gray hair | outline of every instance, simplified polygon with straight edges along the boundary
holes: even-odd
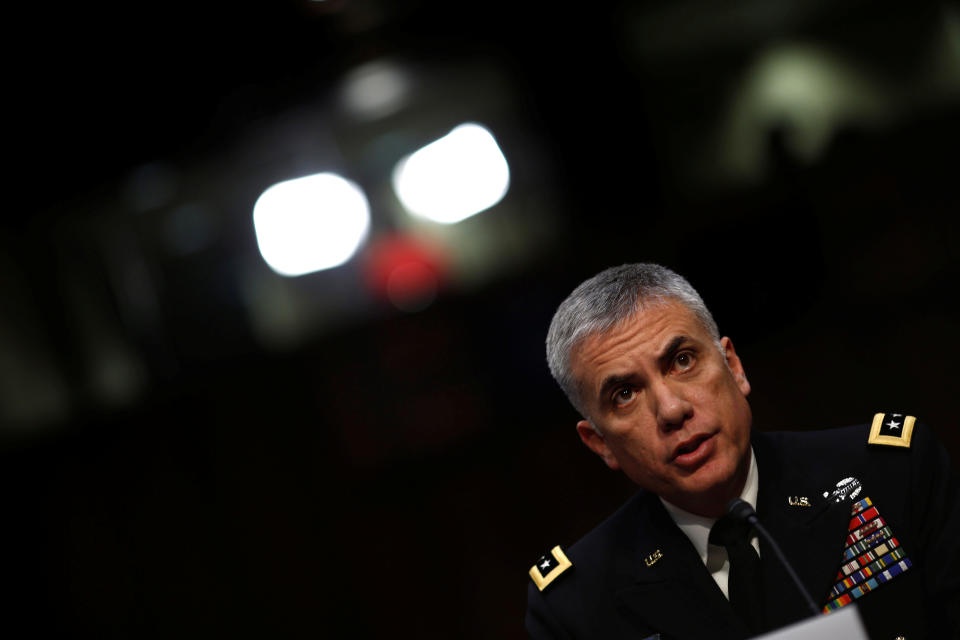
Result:
[[[547,362],[551,373],[575,408],[586,418],[577,380],[573,376],[570,361],[572,353],[581,341],[590,336],[606,332],[629,318],[646,306],[652,306],[675,300],[687,306],[695,315],[719,347],[719,332],[715,321],[698,293],[682,276],[662,266],[649,263],[636,263],[609,268],[582,283],[560,304],[551,322],[546,341]]]

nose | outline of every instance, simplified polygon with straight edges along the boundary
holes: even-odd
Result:
[[[693,406],[676,386],[665,380],[661,380],[656,385],[651,385],[650,392],[647,397],[653,405],[651,409],[656,417],[659,429],[663,431],[671,431],[681,428],[685,422],[693,416]]]

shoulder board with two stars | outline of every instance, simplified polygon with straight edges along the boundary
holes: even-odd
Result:
[[[916,419],[916,417],[898,413],[877,413],[874,417],[867,444],[909,448]]]
[[[572,564],[566,556],[558,544],[547,554],[542,555],[534,566],[530,568],[529,573],[535,584],[541,592],[551,583],[563,573],[572,567]]]

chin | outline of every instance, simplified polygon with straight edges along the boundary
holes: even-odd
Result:
[[[690,479],[689,490],[697,493],[726,492],[730,490],[731,485],[736,484],[737,476],[737,465],[724,462],[717,461],[713,463],[708,463],[699,469]]]

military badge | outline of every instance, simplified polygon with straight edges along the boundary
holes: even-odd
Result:
[[[823,609],[824,613],[843,607],[884,583],[910,569],[912,564],[899,542],[868,496],[853,504],[846,543],[842,559],[842,565],[836,577],[836,582],[828,596],[828,603]]]
[[[553,548],[550,553],[542,555],[534,566],[530,568],[529,574],[540,591],[543,591],[547,586],[568,569],[573,566],[559,545]]]
[[[868,439],[868,444],[909,448],[916,419],[916,417],[897,413],[877,413],[874,417]]]
[[[852,501],[859,495],[862,489],[861,482],[857,479],[852,477],[848,477],[837,482],[836,487],[833,492],[824,492],[823,496],[832,500],[837,503],[841,502],[848,499]]]

